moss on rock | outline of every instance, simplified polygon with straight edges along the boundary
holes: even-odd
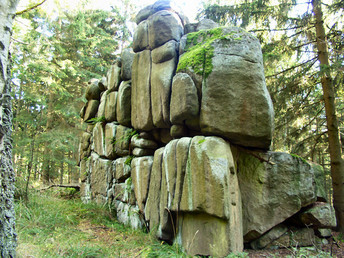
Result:
[[[212,71],[213,68],[212,59],[214,55],[214,48],[211,44],[216,40],[241,40],[241,37],[235,37],[237,33],[233,31],[227,34],[224,34],[224,28],[222,27],[190,33],[187,35],[187,39],[186,44],[183,55],[180,56],[180,59],[178,64],[177,71],[178,72],[185,70],[188,68],[192,68],[194,73],[201,75],[203,78],[207,78]]]

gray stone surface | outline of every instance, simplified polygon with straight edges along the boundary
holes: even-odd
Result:
[[[93,130],[93,141],[92,150],[96,152],[99,156],[105,156],[105,132],[103,124],[99,122],[98,124],[97,122]]]
[[[111,161],[109,160],[100,158],[96,153],[92,153],[91,158],[90,164],[91,166],[91,171],[90,175],[91,179],[91,199],[100,204],[104,204],[106,202],[107,190],[107,179],[106,177],[108,172],[111,168]]]
[[[133,40],[133,48],[134,52],[139,52],[144,50],[148,48],[149,44],[148,37],[148,23],[146,20],[139,23],[134,33]]]
[[[164,10],[156,13],[149,17],[148,22],[148,32],[149,46],[153,49],[158,47],[171,40],[179,41],[182,36],[184,31],[182,23],[178,15],[174,13],[169,11]]]
[[[170,119],[173,124],[183,124],[184,121],[192,119],[198,116],[199,114],[200,107],[198,99],[197,90],[193,81],[189,75],[185,73],[177,73],[173,78],[171,99],[170,106]]]
[[[337,224],[336,221],[335,211],[333,207],[328,203],[323,203],[317,202],[310,208],[306,211],[300,214],[300,219],[307,227],[311,226],[315,228],[335,228]]]
[[[159,47],[152,50],[152,62],[156,64],[158,63],[162,63],[172,59],[176,57],[177,55],[178,43],[174,40],[170,40],[172,41],[169,41],[163,45]]]
[[[99,80],[97,79],[91,79],[88,83],[85,94],[85,98],[88,100],[94,99],[95,100],[100,100],[100,95],[102,91],[101,90],[98,85],[99,84]]]
[[[136,129],[147,131],[154,129],[152,118],[151,97],[150,73],[151,71],[151,54],[149,50],[146,50],[135,54],[132,70],[132,81],[131,104],[131,118],[132,126]]]
[[[99,118],[104,117],[105,119],[105,109],[107,94],[110,92],[108,91],[104,91],[101,96],[101,98],[97,114],[98,119]]]
[[[176,68],[176,64],[177,60],[175,58],[168,61],[161,63],[155,64],[154,62],[152,65],[151,80],[151,97],[152,113],[153,123],[155,127],[160,128],[170,128],[170,103],[172,82],[173,76]]]
[[[133,228],[134,229],[139,229],[143,228],[144,224],[143,220],[140,216],[138,207],[127,204],[120,201],[116,201],[114,202],[117,216],[117,220],[121,223],[125,225],[127,225]]]
[[[121,80],[125,81],[130,80],[131,80],[132,65],[134,56],[132,49],[124,49],[121,55],[121,60],[122,64],[121,69]]]
[[[130,156],[125,156],[127,157],[117,158],[117,159],[113,161],[112,166],[113,166],[112,170],[114,171],[114,177],[116,180],[116,182],[122,183],[131,176],[131,160]]]
[[[116,158],[116,155],[114,147],[114,141],[116,138],[116,133],[118,125],[116,122],[112,122],[114,123],[107,123],[105,126],[104,150],[104,154],[108,159],[112,159]]]
[[[182,136],[186,136],[188,135],[188,131],[186,127],[187,126],[181,125],[172,125],[170,130],[170,134],[174,139],[184,137]]]
[[[154,150],[152,149],[144,149],[136,147],[134,149],[133,147],[132,155],[136,157],[150,156],[154,154]]]
[[[94,118],[96,115],[98,110],[99,104],[100,102],[97,100],[91,100],[87,102],[85,111],[83,120],[86,122],[90,119]]]
[[[129,155],[129,148],[131,136],[130,136],[133,131],[133,129],[120,125],[117,128],[115,144],[115,151],[116,155],[121,156],[125,156]]]
[[[279,238],[283,235],[288,231],[288,227],[282,224],[281,224],[279,225],[278,225],[272,229],[256,240],[252,241],[250,244],[253,249],[262,249],[264,248],[274,241]]]
[[[314,173],[315,178],[316,188],[317,201],[323,202],[327,202],[328,200],[328,194],[329,192],[327,188],[326,190],[326,179],[323,167],[318,164],[310,162],[309,162],[312,167],[313,167]]]
[[[107,74],[107,88],[110,92],[118,90],[119,85],[121,81],[120,75],[121,71],[121,68],[116,64],[111,65],[110,69]]]
[[[157,149],[158,146],[156,142],[153,140],[141,138],[139,135],[136,135],[131,138],[131,146],[134,147],[145,149]]]
[[[244,240],[248,242],[257,238],[272,228],[298,212],[301,208],[309,205],[316,201],[314,174],[312,167],[310,165],[299,158],[291,156],[290,154],[278,152],[254,152],[237,150],[235,155],[237,165],[240,188],[243,206],[243,220]],[[263,160],[261,160],[255,157],[259,157]],[[261,161],[269,161],[269,163]]]
[[[200,120],[201,129],[203,133],[222,136],[237,144],[249,147],[254,147],[264,149],[269,149],[271,144],[274,116],[272,103],[268,92],[265,83],[262,55],[259,41],[250,34],[236,28],[223,29],[228,38],[218,39],[211,44],[214,48],[213,56],[211,60],[212,64],[212,70],[208,77],[203,81],[202,90],[202,98]]]
[[[107,122],[111,122],[116,120],[116,114],[117,98],[118,92],[114,91],[116,92],[110,92],[106,95],[105,112],[105,118]]]
[[[117,98],[116,115],[117,121],[121,124],[125,126],[130,127],[131,125],[131,82],[129,81],[123,81],[120,85]]]
[[[219,24],[210,19],[202,19],[197,25],[196,30],[194,31],[206,30],[215,28],[219,27]]]
[[[162,160],[163,156],[164,148],[161,148],[156,151],[154,155],[153,162],[150,179],[146,204],[145,209],[145,218],[149,225],[150,232],[157,232],[160,222],[160,196],[161,188],[162,166]]]
[[[153,162],[153,156],[146,156],[148,157],[144,157],[134,158],[131,163],[131,175],[132,181],[134,188],[135,195],[140,212],[144,212],[144,205],[145,205],[148,193],[148,189],[150,180],[150,176]]]

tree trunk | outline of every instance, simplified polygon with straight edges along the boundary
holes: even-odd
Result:
[[[44,148],[43,157],[43,169],[42,173],[43,173],[42,177],[44,186],[45,185],[49,185],[49,184],[51,180],[50,172],[51,174],[50,163],[51,152],[50,148],[48,140],[45,144]],[[49,89],[47,89],[47,91],[49,95],[49,100],[47,114],[46,133],[47,133],[53,128],[53,124],[54,114],[53,116],[54,108],[54,96],[53,92],[49,91]]]
[[[14,200],[14,186],[15,176],[12,161],[12,142],[11,138],[12,126],[12,110],[10,92],[10,62],[9,47],[12,25],[18,0],[1,0],[0,3],[0,257],[15,257],[16,240],[15,225]]]
[[[32,139],[30,146],[30,159],[28,165],[27,174],[27,178],[25,192],[25,199],[28,200],[28,191],[30,179],[32,168],[34,155],[35,141],[35,137],[31,135]]]
[[[64,163],[62,160],[60,168],[60,184],[62,185],[63,184],[63,180],[64,168]]]
[[[336,212],[337,224],[337,228],[339,231],[344,233],[344,163],[341,154],[341,146],[339,136],[338,124],[336,115],[335,98],[334,89],[330,72],[328,52],[327,40],[323,23],[323,16],[321,6],[321,0],[312,0],[313,11],[315,16],[315,21],[316,35],[317,39],[316,43],[318,50],[318,58],[320,62],[321,81],[325,106],[328,133],[330,157],[331,161],[331,172],[333,192],[333,204]]]

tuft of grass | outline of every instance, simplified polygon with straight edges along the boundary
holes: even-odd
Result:
[[[175,246],[170,246],[157,241],[153,235],[145,233],[140,230],[134,230],[121,224],[116,221],[112,212],[106,205],[102,206],[92,203],[88,204],[84,204],[77,198],[65,198],[65,194],[71,193],[68,189],[63,191],[54,189],[50,189],[44,192],[31,192],[28,201],[17,200],[15,205],[16,213],[16,225],[18,236],[18,247],[17,249],[18,257],[132,257],[172,257],[170,256],[187,257]]]

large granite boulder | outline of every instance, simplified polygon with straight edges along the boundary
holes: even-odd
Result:
[[[129,81],[123,81],[120,85],[117,98],[116,114],[117,120],[121,125],[127,126],[131,126],[131,82]]]
[[[97,122],[93,130],[93,137],[92,150],[98,154],[100,156],[105,156],[105,130],[103,123],[99,122]]]
[[[188,74],[184,73],[179,73],[174,76],[172,86],[172,90],[170,106],[170,119],[173,124],[178,124],[182,125],[185,121],[196,118],[199,114],[199,109],[200,109],[198,96],[196,87],[192,79]]]
[[[257,238],[272,228],[300,211],[301,208],[310,205],[316,201],[316,192],[314,176],[314,172],[311,165],[300,158],[289,155],[291,154],[276,152],[255,152],[238,149],[235,154],[237,166],[239,182],[243,206],[243,226],[244,240],[249,242]]]
[[[175,13],[167,10],[163,10],[151,15],[148,19],[148,32],[149,46],[153,49],[158,47],[171,40],[179,41],[184,33],[184,29],[182,23],[179,16]]]
[[[121,76],[121,66],[120,68],[117,62],[116,63],[112,65],[108,72],[107,77],[108,81],[107,82],[107,89],[110,91],[114,91],[118,90],[119,85],[121,81],[120,74]]]
[[[145,20],[138,24],[138,25],[134,33],[133,40],[133,48],[134,52],[139,52],[144,50],[148,48],[149,44],[148,37],[148,22]]]
[[[162,63],[152,64],[151,81],[151,93],[152,115],[153,123],[155,127],[160,128],[170,128],[170,107],[171,89],[173,76],[176,68],[176,64],[177,58],[172,59]]]
[[[205,134],[222,136],[228,139],[233,143],[249,147],[269,149],[272,137],[273,121],[273,110],[271,100],[265,84],[262,55],[259,41],[250,34],[238,28],[217,28],[209,30],[204,30],[188,34],[183,54],[180,58],[177,71],[197,74],[202,76],[202,96],[200,118],[201,131]]]
[[[335,228],[337,224],[336,220],[335,211],[333,207],[328,203],[325,203],[317,202],[308,209],[300,214],[299,217],[302,223],[307,226],[311,226],[315,228]]]
[[[148,222],[149,228],[151,232],[157,232],[160,222],[160,198],[161,188],[162,166],[162,161],[164,150],[164,148],[158,148],[155,152],[151,171],[148,194],[145,207],[145,213],[144,211],[146,221]]]
[[[92,99],[96,100],[100,100],[101,88],[100,90],[98,83],[99,85],[99,80],[95,79],[91,79],[88,83],[85,94],[85,98],[88,100],[92,100]]]
[[[242,251],[243,245],[242,239],[241,202],[239,187],[230,146],[223,139],[216,137],[209,137],[197,136],[193,138],[185,137],[168,143],[164,148],[155,152],[151,176],[151,180],[145,212],[147,219],[151,228],[157,229],[157,236],[166,241],[172,241],[177,231],[177,240],[186,250],[190,254],[225,256],[232,252]]]
[[[132,126],[136,129],[147,131],[154,129],[152,117],[151,96],[151,83],[150,85],[151,78],[150,74],[152,65],[151,62],[151,51],[147,50],[143,51],[135,54],[132,69],[132,78],[131,101],[131,118]]]
[[[151,156],[145,156],[147,157],[134,158],[131,162],[131,173],[132,181],[134,188],[135,195],[139,209],[143,214],[143,212],[147,197],[151,171],[153,162],[153,157]]]
[[[107,192],[107,175],[109,171],[110,169],[111,171],[111,161],[109,160],[100,158],[96,153],[92,153],[91,158],[90,167],[91,165],[90,171],[91,169],[90,173],[91,179],[90,177],[92,191],[91,192],[91,199],[100,204],[104,204],[106,202]]]
[[[132,66],[134,55],[134,54],[131,49],[127,49],[124,49],[121,55],[121,78],[124,82],[125,81],[131,80]]]
[[[117,98],[118,92],[116,91],[114,92],[110,92],[106,95],[105,110],[105,119],[107,122],[111,122],[116,120],[116,114]]]
[[[112,170],[114,171],[114,179],[119,183],[124,183],[131,175],[131,157],[129,156],[126,157],[118,158],[117,159],[113,161],[112,166],[113,166]]]
[[[97,100],[93,100],[88,101],[86,105],[86,107],[84,111],[83,119],[85,122],[89,122],[89,120],[95,117],[97,113],[100,102]]]
[[[114,142],[116,138],[116,133],[118,125],[116,122],[112,122],[114,123],[106,123],[104,132],[105,130],[104,146],[104,155],[109,159],[114,159],[116,156],[114,145],[115,145]]]

